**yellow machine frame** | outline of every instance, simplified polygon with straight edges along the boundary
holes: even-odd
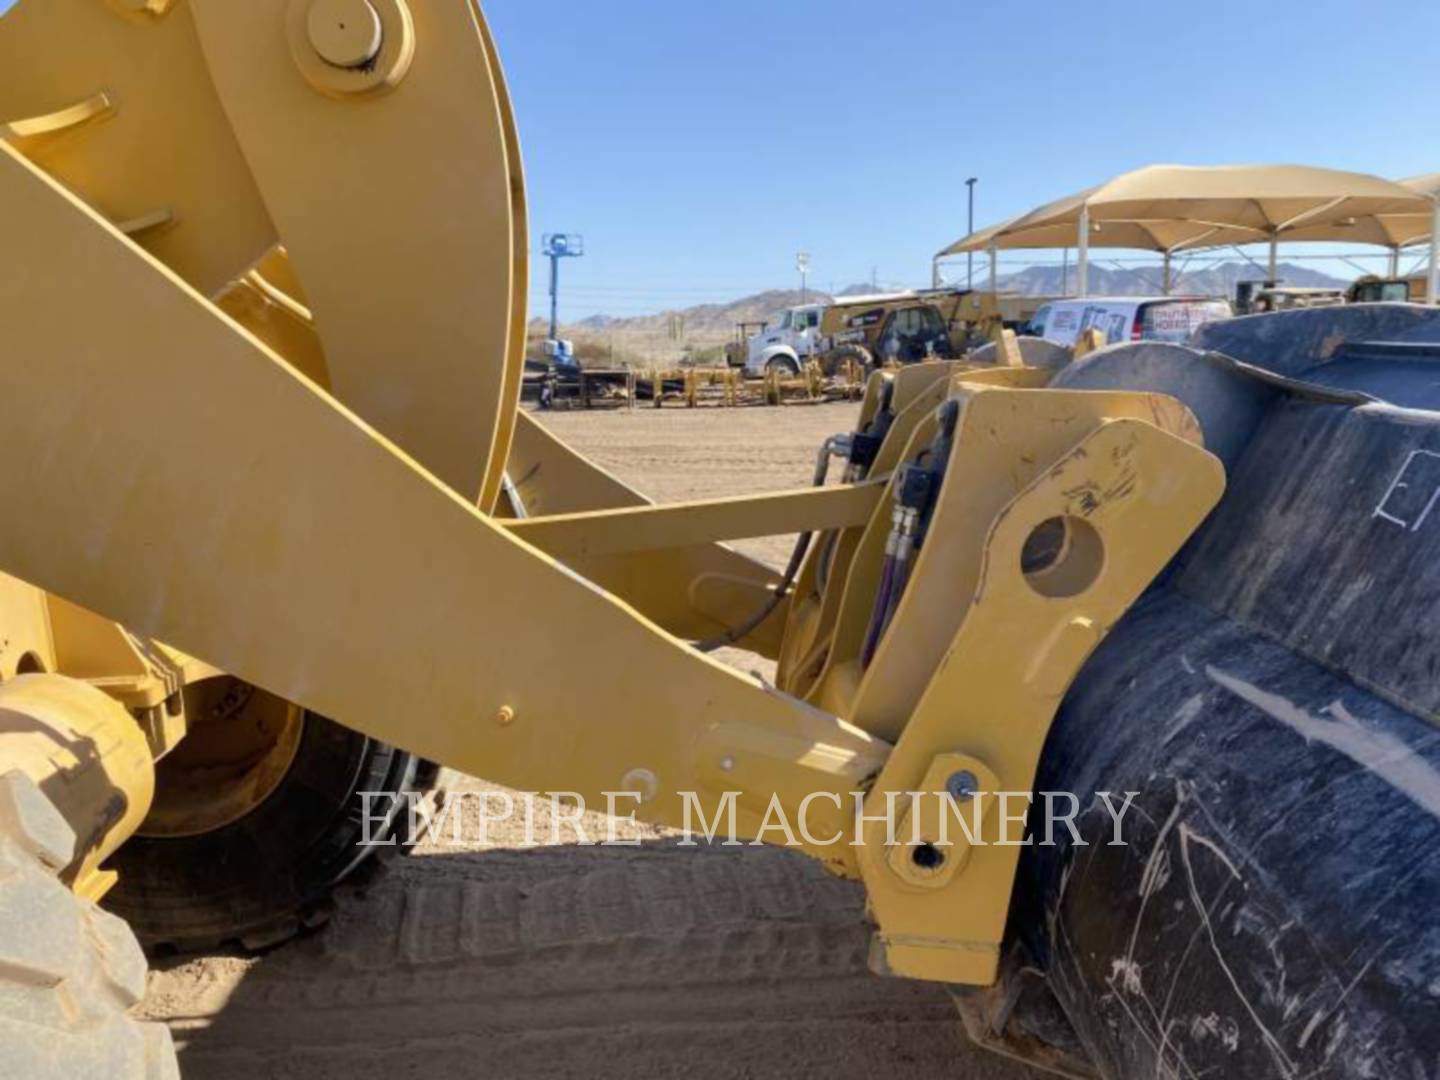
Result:
[[[11,64],[0,100],[0,230],[26,261],[0,295],[10,357],[0,367],[0,491],[13,519],[0,533],[0,568],[15,576],[4,614],[53,599],[152,658],[136,674],[184,681],[222,670],[383,741],[521,789],[632,793],[641,819],[679,826],[691,791],[711,818],[733,800],[738,835],[770,840],[774,807],[805,827],[795,846],[865,886],[877,928],[877,969],[960,984],[994,979],[1023,823],[999,815],[992,793],[1030,790],[1049,721],[1081,663],[1218,501],[1225,478],[1183,405],[1158,395],[1045,391],[1042,372],[932,364],[871,377],[862,424],[886,385],[896,418],[865,483],[655,508],[517,416],[526,282],[523,181],[504,82],[478,7],[459,0],[189,0],[24,2],[0,26]],[[904,464],[922,457],[949,408],[955,446],[908,592],[869,667],[857,663],[857,626],[874,587]],[[781,661],[779,688],[702,655],[689,642],[733,627],[774,596],[776,575],[723,547],[724,540],[798,532],[835,537],[827,588],[814,550],[796,585],[740,643]],[[75,666],[54,646],[36,648],[41,669],[92,682],[141,717],[149,700],[102,665]],[[978,800],[981,838],[936,853],[940,810]],[[373,51],[308,12],[373,11],[384,31]],[[1026,572],[1026,545],[1057,521],[1066,540],[1049,566]],[[872,818],[898,796],[914,801],[897,839]],[[503,519],[494,512],[508,468],[517,500]]]

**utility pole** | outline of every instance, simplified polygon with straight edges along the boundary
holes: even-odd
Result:
[[[810,268],[810,253],[801,251],[796,254],[796,268],[800,276],[800,303],[805,304],[807,296],[807,279]]]
[[[561,258],[579,257],[584,255],[584,240],[580,234],[548,234],[543,237],[543,254],[550,259],[550,317],[549,340],[556,340],[558,335],[558,268]]]
[[[968,203],[967,236],[973,236],[974,230],[974,209],[975,187],[978,177],[970,177],[965,182],[967,187]],[[973,289],[973,252],[967,252],[967,289]]]

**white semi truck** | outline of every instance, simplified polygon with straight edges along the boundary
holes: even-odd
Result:
[[[747,377],[761,377],[770,369],[777,369],[783,374],[797,374],[807,360],[819,352],[821,336],[821,322],[825,304],[808,304],[786,309],[774,327],[767,324],[757,333],[746,339],[743,366]]]

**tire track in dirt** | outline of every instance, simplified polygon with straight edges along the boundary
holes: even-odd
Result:
[[[552,852],[421,856],[394,866],[371,887],[344,897],[326,932],[249,964],[239,978],[195,1012],[182,1011],[191,995],[167,996],[165,980],[191,980],[193,961],[152,975],[152,1016],[171,1020],[189,1076],[223,1078],[264,1076],[349,1077],[361,1066],[405,1069],[418,1056],[435,1070],[424,1075],[585,1076],[828,1076],[888,1075],[1011,1078],[1025,1073],[966,1045],[952,1004],[939,987],[874,977],[865,967],[869,936],[858,886],[831,878],[799,856],[769,849],[679,848],[663,839],[639,848],[572,849],[574,866],[562,875]]]

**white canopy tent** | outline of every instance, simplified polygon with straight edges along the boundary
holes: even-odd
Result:
[[[1173,284],[1171,269],[1173,256],[1184,251],[1222,245],[1248,242],[1254,237],[1247,231],[1173,220],[1150,220],[1146,221],[1112,221],[1092,226],[1086,247],[1158,252],[1163,258],[1162,291],[1168,294]],[[1052,250],[1077,246],[1076,227],[1068,223],[1016,227],[1017,218],[1005,223],[980,230],[936,254],[935,261],[961,253],[983,251],[989,255],[992,283],[998,275],[998,254],[999,250],[1036,249]]]
[[[1402,249],[1429,242],[1435,233],[1435,209],[1433,205],[1418,212],[1394,213],[1371,213],[1339,218],[1318,224],[1302,224],[1286,232],[1285,241],[1350,243],[1382,246],[1390,251],[1389,275],[1397,276],[1399,272],[1399,259]],[[1398,182],[1402,185],[1432,201],[1440,197],[1440,173],[1408,178]]]
[[[1270,278],[1275,278],[1280,240],[1320,239],[1383,244],[1395,250],[1398,236],[1428,235],[1431,247],[1431,298],[1437,297],[1436,249],[1440,244],[1440,176],[1417,177],[1402,184],[1366,174],[1303,166],[1220,166],[1198,167],[1162,165],[1139,169],[962,239],[940,255],[988,249],[993,263],[998,249],[1076,246],[1078,292],[1088,292],[1089,249],[1093,245],[1160,251],[1165,257],[1167,286],[1169,258],[1179,250],[1268,241]]]

